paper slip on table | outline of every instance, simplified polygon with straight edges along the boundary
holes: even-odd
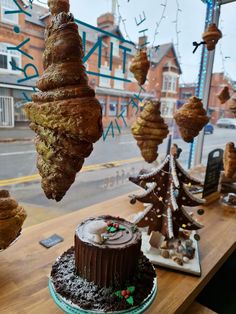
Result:
[[[128,195],[123,196],[62,216],[34,226],[23,229],[21,237],[14,245],[10,247],[0,255],[0,314],[16,313],[23,314],[56,314],[63,313],[55,303],[50,295],[48,287],[48,279],[52,265],[57,257],[73,245],[75,228],[81,221],[90,216],[97,216],[103,214],[109,214],[126,218],[127,219],[142,209],[142,204],[130,205]],[[236,249],[236,210],[222,205],[218,202],[205,206],[205,214],[199,218],[205,227],[200,232],[201,239],[199,246],[202,274],[200,278],[193,276],[168,270],[161,268],[157,268],[158,284],[158,294],[151,306],[145,313],[152,314],[158,313],[163,314],[183,313],[192,303],[196,297],[230,255]],[[46,249],[37,243],[41,240],[50,236],[55,233],[63,237],[64,241],[49,249]]]

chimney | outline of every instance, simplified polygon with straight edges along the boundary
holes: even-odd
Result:
[[[139,41],[138,42],[139,48],[141,48],[145,47],[147,42],[148,42],[148,38],[146,35],[144,36],[139,37]]]
[[[97,26],[102,29],[104,30],[110,28],[112,26],[114,26],[115,22],[115,18],[113,14],[111,13],[106,13],[102,15],[97,18]]]

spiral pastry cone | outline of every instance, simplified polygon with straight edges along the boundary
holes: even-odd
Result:
[[[228,86],[224,86],[224,88],[222,90],[217,96],[221,103],[222,104],[223,104],[230,99],[229,89]]]
[[[17,202],[12,198],[10,196],[9,192],[6,190],[0,190],[0,249],[5,249],[16,239],[19,234],[24,221],[27,215],[23,207],[19,206]]]
[[[25,109],[27,115],[31,122],[30,126],[37,134],[35,141],[38,154],[37,161],[37,166],[42,179],[42,187],[46,195],[50,199],[61,200],[74,181],[77,172],[81,169],[85,158],[89,156],[93,149],[93,143],[97,141],[102,135],[102,112],[100,104],[95,97],[95,93],[88,85],[88,79],[82,61],[83,55],[81,38],[78,33],[78,28],[72,15],[65,12],[61,12],[53,17],[51,26],[46,30],[46,47],[43,56],[44,73],[37,83],[39,91],[32,96],[33,102],[26,104]],[[49,5],[55,14],[59,12],[65,4],[65,10],[68,11],[67,1],[56,1],[50,0]]]
[[[222,34],[220,30],[217,27],[215,23],[211,23],[213,24],[209,24],[206,30],[202,35],[202,37],[206,44],[208,51],[214,50],[216,45],[218,41],[222,36]]]
[[[147,54],[145,50],[139,50],[138,52],[132,61],[130,68],[130,70],[134,75],[135,79],[136,79],[140,86],[144,84],[146,80],[147,74],[150,67],[150,62],[147,57]]]
[[[157,153],[158,145],[162,143],[169,133],[168,128],[160,114],[160,102],[155,100],[151,100],[144,103],[144,108],[140,115],[137,119],[133,124],[131,128],[132,133],[137,142],[140,149],[143,157],[146,162],[151,163],[156,160],[158,155]]]
[[[228,142],[230,143],[227,143],[225,148],[224,153],[223,159],[225,176],[228,178],[232,178],[236,173],[236,149],[233,142]]]
[[[194,139],[193,138],[197,136],[201,130],[209,121],[209,119],[206,113],[206,111],[203,107],[203,105],[200,99],[194,96],[190,98],[188,102],[183,105],[174,115],[174,118],[179,128],[179,130],[184,141],[189,142],[190,142]]]

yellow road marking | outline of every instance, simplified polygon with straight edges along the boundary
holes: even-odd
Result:
[[[89,165],[83,167],[80,172],[84,172],[93,171],[97,170],[110,168],[120,166],[126,164],[132,163],[134,162],[138,162],[143,160],[143,158],[139,157],[130,158],[130,159],[114,161],[106,163],[95,164]],[[0,180],[0,186],[6,186],[23,183],[35,181],[40,180],[41,178],[39,174],[34,174],[32,175],[19,177],[17,178],[8,179],[4,180]]]

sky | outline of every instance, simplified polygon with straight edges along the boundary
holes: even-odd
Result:
[[[162,4],[167,3],[165,12],[165,16],[160,25],[155,40],[154,45],[164,44],[172,41],[179,53],[183,73],[180,79],[181,83],[187,83],[196,82],[198,75],[201,52],[200,47],[194,55],[192,52],[193,48],[192,41],[201,41],[201,35],[204,30],[204,26],[206,9],[206,5],[200,0],[118,0],[122,19],[125,19],[125,26],[130,39],[136,43],[139,35],[138,31],[144,28],[149,29],[146,33],[150,42],[153,43],[156,24],[161,18],[163,10]],[[235,47],[236,21],[236,0],[235,2],[221,6],[220,27],[224,36],[217,45],[213,72],[220,72],[225,71],[227,75],[236,81],[236,51]],[[110,12],[112,7],[112,0],[70,0],[71,7],[71,11],[76,18],[83,21],[96,26],[96,20],[98,16],[106,12]],[[141,13],[142,17],[145,11],[146,20],[138,28],[136,24],[135,16],[138,20]],[[125,38],[126,36],[123,24],[121,21],[120,28]],[[178,12],[177,24],[175,23],[177,12]],[[117,11],[117,22],[119,19],[119,15]],[[178,39],[177,41],[176,25],[178,33]],[[177,11],[177,2],[180,10]]]

